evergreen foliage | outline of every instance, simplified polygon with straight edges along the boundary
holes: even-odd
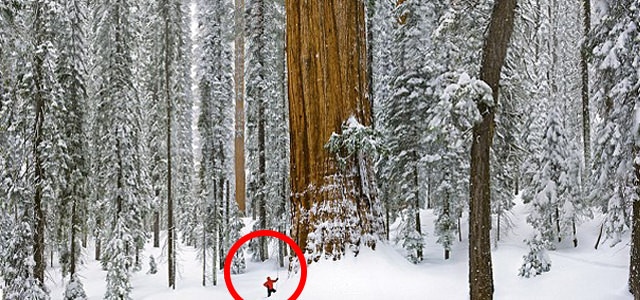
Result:
[[[248,176],[247,180],[248,186],[247,197],[251,204],[251,209],[258,220],[254,225],[254,230],[265,229],[273,229],[284,230],[287,217],[284,211],[288,186],[288,138],[285,84],[284,29],[284,2],[271,0],[253,0],[247,2],[247,45],[245,78],[246,82],[246,147]],[[256,260],[268,260],[267,238],[260,238],[256,248],[252,250]]]
[[[151,274],[156,274],[158,270],[157,269],[157,265],[153,256],[151,255],[149,258],[149,271],[146,273]]]
[[[534,277],[550,270],[551,264],[550,259],[546,251],[551,247],[547,241],[543,238],[537,235],[531,239],[526,241],[526,244],[529,246],[530,250],[528,254],[523,256],[524,262],[519,271],[518,275],[527,278]]]
[[[633,205],[639,201],[640,137],[638,105],[640,86],[640,8],[636,0],[608,0],[595,2],[593,29],[584,39],[591,66],[593,157],[583,157],[579,65],[582,31],[579,6],[568,0],[519,0],[514,33],[501,76],[499,98],[493,99],[490,86],[478,79],[492,1],[366,0],[369,95],[373,111],[372,126],[364,126],[351,116],[330,139],[323,150],[334,155],[338,173],[322,177],[324,185],[303,187],[304,192],[335,193],[335,200],[297,208],[291,205],[297,195],[291,193],[289,108],[285,48],[285,0],[246,0],[246,28],[233,23],[234,8],[231,0],[197,0],[192,15],[190,1],[174,0],[135,1],[33,0],[0,0],[0,277],[3,281],[3,300],[50,299],[45,282],[50,270],[60,270],[66,283],[64,300],[87,299],[77,268],[93,243],[106,273],[106,299],[131,299],[133,272],[141,269],[143,249],[157,212],[159,225],[167,221],[166,198],[175,199],[175,230],[185,245],[195,247],[203,264],[203,286],[209,279],[215,286],[227,252],[247,222],[234,200],[233,144],[235,87],[232,45],[235,33],[246,36],[246,69],[238,70],[246,79],[246,137],[248,198],[256,229],[271,229],[295,236],[291,212],[300,213],[299,223],[314,222],[305,247],[311,260],[342,257],[348,247],[357,255],[362,245],[374,247],[383,226],[388,239],[396,241],[413,264],[424,260],[425,236],[433,229],[434,240],[444,249],[446,259],[462,235],[469,203],[469,176],[473,126],[483,118],[478,103],[495,111],[495,131],[490,157],[492,240],[494,249],[515,216],[509,212],[520,194],[529,212],[526,219],[534,233],[523,242],[529,249],[517,274],[530,278],[551,271],[550,252],[571,240],[576,248],[578,225],[598,212],[603,215],[603,231],[610,246],[618,245],[634,226]],[[233,258],[231,274],[245,273],[249,254],[264,262],[276,250],[263,239],[240,248]],[[634,254],[636,242],[632,242],[631,290],[640,288]],[[291,249],[280,241],[276,249],[281,268]],[[191,42],[191,15],[197,17],[197,34]],[[149,257],[149,274],[158,272],[154,256]],[[433,214],[434,224],[425,224],[420,217]],[[375,174],[367,167],[375,160]]]
[[[32,217],[26,213],[22,218],[11,227],[15,230],[15,234],[5,238],[2,256],[0,260],[2,264],[2,273],[5,284],[3,292],[3,296],[5,300],[21,300],[25,299],[34,300],[45,300],[50,299],[48,292],[39,282],[35,277],[34,270],[35,263],[33,259],[33,232],[31,223]],[[8,221],[4,225],[12,225]]]
[[[427,86],[425,70],[426,64],[423,54],[429,52],[427,36],[424,31],[428,29],[426,22],[428,17],[432,16],[428,8],[429,4],[413,0],[403,2],[395,8],[393,16],[397,23],[394,27],[393,36],[394,42],[398,45],[391,51],[391,56],[396,63],[390,81],[392,89],[388,99],[382,99],[381,108],[384,112],[380,117],[389,153],[388,159],[384,159],[380,172],[380,181],[387,182],[382,188],[384,198],[393,199],[398,203],[392,205],[401,209],[405,214],[402,219],[405,220],[403,235],[405,249],[411,248],[413,260],[418,261],[422,260],[423,240],[418,237],[422,235],[419,213],[420,207],[419,160],[423,154],[424,148],[421,140],[424,129],[421,125],[428,103],[426,97]],[[392,207],[388,204],[387,209]]]
[[[64,104],[64,110],[55,115],[58,126],[54,128],[62,133],[62,151],[67,154],[53,164],[60,165],[61,173],[56,175],[62,178],[62,187],[58,194],[56,207],[57,215],[52,216],[57,222],[56,238],[63,273],[75,271],[75,266],[78,262],[81,254],[80,247],[80,235],[87,230],[86,223],[81,221],[87,216],[88,196],[87,180],[89,176],[88,167],[88,148],[86,138],[86,123],[87,84],[86,67],[87,57],[85,32],[87,8],[82,1],[69,0],[64,2],[61,17],[62,29],[58,43],[60,51],[56,73],[61,92],[61,100]]]
[[[200,102],[200,114],[197,122],[201,140],[199,204],[194,207],[198,216],[198,247],[203,264],[208,260],[212,268],[213,285],[217,284],[217,269],[222,268],[227,249],[232,241],[230,237],[238,233],[239,228],[228,226],[237,222],[239,212],[235,212],[235,203],[231,201],[230,189],[233,175],[232,171],[233,109],[234,100],[231,40],[233,36],[231,22],[232,12],[231,3],[226,0],[198,2],[198,17],[199,34],[197,47],[198,63],[197,77],[198,95]],[[209,254],[211,260],[206,259]]]
[[[73,274],[69,282],[66,287],[64,295],[63,300],[89,300],[85,292],[82,282],[78,278],[77,274]]]
[[[93,20],[94,48],[96,59],[94,69],[95,75],[93,83],[96,87],[93,127],[96,160],[93,164],[99,209],[105,212],[102,221],[106,230],[100,233],[100,238],[107,242],[101,259],[108,272],[107,279],[108,288],[105,298],[112,299],[129,299],[131,288],[129,280],[132,272],[141,267],[137,252],[143,247],[146,240],[143,220],[149,212],[150,186],[147,168],[147,151],[142,120],[143,108],[133,81],[134,63],[132,57],[135,40],[135,24],[131,24],[132,2],[99,2],[93,8],[93,14],[97,17]]]
[[[636,189],[633,161],[630,157],[630,153],[637,153],[635,138],[637,131],[634,125],[634,109],[637,105],[639,79],[637,70],[640,31],[638,21],[638,5],[633,1],[609,1],[601,6],[603,11],[593,29],[590,44],[592,51],[592,62],[597,71],[593,83],[593,99],[597,109],[597,114],[603,121],[595,126],[593,142],[593,170],[591,174],[591,185],[590,196],[594,205],[607,215],[604,224],[606,236],[611,239],[610,244],[614,245],[621,241],[621,234],[631,226],[631,204],[639,199]]]

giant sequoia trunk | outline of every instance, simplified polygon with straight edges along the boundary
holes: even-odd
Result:
[[[494,108],[483,102],[478,102],[478,107],[482,115],[482,121],[474,125],[471,152],[470,182],[469,247],[469,267],[470,299],[492,299],[493,287],[490,236],[491,221],[490,214],[491,203],[490,198],[490,151],[494,130]],[[493,98],[498,100],[500,75],[506,54],[508,45],[513,28],[516,3],[516,0],[496,0],[492,13],[488,35],[484,43],[480,79],[484,81],[492,88]]]
[[[245,165],[244,142],[244,89],[244,11],[244,0],[235,0],[235,74],[234,78],[235,84],[235,126],[234,149],[235,149],[234,160],[236,200],[241,214],[245,214],[245,201],[246,197],[245,182]]]
[[[288,69],[291,152],[291,173],[292,235],[300,247],[315,255],[312,259],[317,260],[323,252],[337,260],[344,254],[346,245],[355,245],[356,250],[361,242],[374,247],[375,239],[362,239],[363,234],[369,237],[377,235],[380,228],[377,224],[376,197],[367,192],[368,183],[372,180],[370,162],[363,160],[360,168],[355,158],[345,170],[339,169],[333,156],[323,147],[333,132],[339,132],[342,124],[351,114],[363,125],[371,125],[371,106],[368,96],[365,12],[364,1],[346,0],[304,1],[292,0],[286,2],[287,28],[287,65]]]

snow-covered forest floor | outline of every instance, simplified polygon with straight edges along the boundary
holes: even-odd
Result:
[[[593,247],[599,231],[601,216],[578,226],[579,245],[576,249],[568,242],[549,254],[552,261],[551,271],[535,278],[526,279],[516,276],[528,247],[521,241],[526,238],[531,230],[525,219],[527,207],[518,201],[512,212],[513,227],[493,251],[493,267],[496,299],[560,299],[601,300],[633,299],[626,286],[629,256],[628,235],[616,247],[609,247],[607,240],[596,251]],[[455,243],[449,260],[444,261],[442,248],[436,243],[433,234],[428,234],[424,262],[414,266],[403,257],[400,247],[392,243],[379,245],[375,251],[366,249],[357,257],[350,256],[338,262],[326,261],[309,265],[307,284],[299,300],[354,299],[468,299],[467,230],[464,222],[463,241]],[[144,254],[143,270],[134,274],[132,280],[133,291],[132,298],[138,300],[170,300],[232,299],[225,286],[222,272],[219,273],[219,285],[202,287],[201,265],[193,248],[181,246],[178,257],[179,272],[176,290],[167,289],[166,262],[162,248],[153,248],[149,243]],[[269,299],[287,299],[294,291],[299,279],[297,275],[287,278],[287,270],[277,270],[274,260],[260,264],[249,261],[246,274],[231,276],[237,290],[245,300],[263,299],[267,295],[262,284],[267,276],[280,277],[276,287],[279,291]],[[81,268],[80,274],[89,299],[100,299],[104,296],[106,272],[101,270],[99,262],[90,259]],[[52,299],[62,299],[63,286],[59,271],[55,268],[48,271],[48,286],[51,290]],[[434,215],[429,209],[422,212],[424,231],[429,232],[433,227]],[[153,275],[147,274],[149,255],[153,255],[158,263],[158,273]],[[93,250],[90,246],[84,257],[90,257]]]

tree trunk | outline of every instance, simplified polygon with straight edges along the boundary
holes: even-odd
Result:
[[[170,47],[169,30],[169,19],[168,4],[164,4],[163,13],[165,14],[164,41],[165,48],[164,59],[165,89],[166,113],[166,133],[167,155],[167,228],[168,234],[167,238],[168,248],[168,286],[175,290],[175,251],[174,246],[175,241],[174,218],[174,213],[172,191],[172,146],[171,141],[172,127],[171,112],[172,108],[171,97],[171,73],[170,54],[168,48]]]
[[[370,23],[373,19],[375,10],[375,6],[378,5],[375,0],[366,0],[366,5],[365,9],[367,16],[365,20],[367,21],[366,27],[367,29],[367,49],[374,49],[371,47],[374,40],[374,34],[373,30],[374,26]],[[374,95],[373,86],[373,51],[367,51],[367,80],[369,84],[368,87],[368,95]],[[370,97],[372,111],[374,106],[373,102],[375,97]],[[374,113],[372,113],[372,127],[375,126],[375,122],[373,121]]]
[[[447,216],[450,220],[451,218],[450,210],[449,197],[449,193],[446,193],[446,196],[444,197],[443,210],[442,214]],[[447,260],[449,259],[450,253],[450,248],[449,250],[446,246],[444,249],[444,259]]]
[[[460,242],[462,242],[462,238],[461,225],[461,218],[459,215],[457,218],[457,227],[459,239]]]
[[[631,245],[630,270],[629,273],[629,289],[636,299],[640,298],[640,201],[634,201],[633,204],[632,238]]]
[[[483,102],[477,102],[478,107],[482,115],[482,121],[474,125],[471,150],[470,182],[469,247],[469,268],[470,299],[474,300],[487,299],[492,299],[494,289],[493,283],[490,237],[491,220],[490,181],[490,151],[494,130],[494,111],[492,107]],[[515,14],[516,0],[497,0],[494,5],[489,26],[488,36],[484,42],[480,79],[486,82],[492,89],[493,98],[498,101],[500,74],[506,55],[508,45],[513,28]]]
[[[280,206],[278,215],[284,220],[286,220],[286,214],[285,210],[286,210],[287,190],[286,186],[287,184],[285,175],[283,176],[281,185],[281,194],[282,198],[280,202]],[[285,263],[284,259],[287,255],[287,249],[288,245],[283,241],[279,239],[279,256],[280,268],[284,267]],[[287,228],[284,222],[282,222],[279,229],[280,232],[288,235]],[[284,154],[282,159],[286,159],[286,151],[283,151]],[[283,119],[286,120],[286,118]]]
[[[101,237],[100,233],[97,233],[94,238],[95,238],[94,260],[100,260],[101,258]],[[98,216],[96,220],[96,227],[101,229],[102,225],[103,227],[101,218]]]
[[[596,242],[594,246],[594,249],[597,250],[600,243],[601,238],[602,236],[604,224],[604,222],[603,222],[600,227],[599,234],[597,238]]]
[[[389,241],[390,237],[390,208],[387,207],[385,210],[385,236],[387,241]]]
[[[573,238],[573,242],[574,248],[578,246],[578,242],[576,228],[576,224],[575,220],[576,219],[572,220],[572,226]]]
[[[427,181],[427,206],[426,204],[427,209],[431,209],[433,208],[432,203],[432,197],[431,184],[431,180],[430,177]]]
[[[118,167],[118,171],[116,181],[116,187],[118,191],[122,190],[123,186],[123,176],[124,164],[122,158],[122,150],[120,146],[120,139],[116,137],[116,149],[115,149],[117,160]],[[115,232],[114,228],[115,228],[119,221],[121,217],[121,213],[123,209],[123,196],[120,194],[116,194],[116,212],[112,225],[111,223],[113,232]],[[124,253],[128,256],[128,245],[129,247],[128,241],[125,241],[124,249]],[[121,230],[119,233],[118,239],[123,239],[123,233]],[[118,130],[116,130],[116,136],[120,137]]]
[[[34,86],[35,120],[33,136],[33,163],[35,171],[34,186],[35,189],[33,207],[33,215],[35,224],[33,235],[34,276],[38,281],[40,286],[44,287],[44,274],[46,266],[45,257],[45,245],[44,241],[45,229],[45,216],[42,203],[43,193],[43,186],[44,173],[42,163],[41,143],[43,139],[42,132],[42,128],[44,121],[45,100],[44,98],[45,89],[43,76],[44,68],[43,56],[47,54],[37,53],[34,56],[34,75],[33,82]],[[42,32],[44,25],[41,19],[43,7],[37,0],[34,5],[35,20],[34,24],[36,33]],[[36,45],[40,45],[41,41],[37,37]]]
[[[290,120],[291,159],[290,172],[291,176],[292,232],[293,237],[301,248],[316,253],[318,259],[320,252],[333,253],[336,260],[344,251],[346,241],[360,242],[359,236],[351,236],[350,232],[371,233],[378,234],[382,226],[376,227],[379,217],[367,218],[376,207],[377,201],[375,194],[368,198],[362,187],[366,182],[372,181],[372,176],[367,171],[343,174],[339,170],[334,157],[323,147],[333,132],[340,132],[341,124],[351,116],[367,127],[371,124],[371,107],[368,94],[365,14],[364,1],[325,0],[321,1],[286,1],[288,89]],[[315,225],[324,222],[331,224],[352,217],[359,219],[341,239],[334,239],[324,236],[316,236],[315,248],[310,249],[307,242],[308,237],[315,229]],[[309,211],[316,203],[321,207],[331,207],[345,211],[339,215],[328,210]],[[367,160],[364,165],[370,169],[371,165]],[[346,195],[341,194],[343,190],[351,191]],[[372,247],[375,242],[368,241]],[[349,211],[350,207],[358,211]]]
[[[207,232],[206,217],[203,217],[202,241],[202,286],[206,286],[206,267],[207,261],[206,256],[207,242],[207,238],[206,234]]]
[[[141,248],[136,245],[135,250],[135,255],[134,266],[140,267],[140,252]]]
[[[153,231],[154,231],[153,238],[153,247],[155,248],[159,248],[160,242],[160,236],[159,232],[160,226],[160,215],[157,209],[154,213],[154,220]],[[160,195],[156,192],[156,196]]]
[[[234,158],[236,199],[241,215],[245,215],[245,204],[246,198],[244,142],[244,89],[244,31],[244,14],[245,10],[244,0],[235,0],[235,93],[235,141],[234,145],[235,149],[235,153]]]
[[[420,212],[419,189],[417,189],[418,185],[418,171],[417,166],[414,165],[414,187],[416,187],[415,193],[414,198],[415,196],[415,204],[414,202],[415,208],[415,229],[419,236],[422,236],[421,223]],[[419,261],[422,261],[423,257],[423,250],[421,246],[420,248],[416,249],[416,256]],[[418,161],[416,153],[414,152],[414,161]]]
[[[225,193],[224,204],[225,212],[223,220],[223,228],[227,228],[227,233],[229,230],[229,223],[230,215],[229,217],[230,194],[229,182],[226,178],[224,181]],[[223,241],[219,244],[221,245],[220,254],[220,265],[219,269],[222,270],[224,269],[224,262],[226,257],[226,253],[227,249],[225,247],[229,247],[236,241],[229,241],[229,243],[225,243],[231,238],[227,235],[223,235],[221,239]]]
[[[633,202],[632,231],[630,258],[630,266],[628,283],[629,287],[629,291],[633,294],[635,299],[640,299],[640,201],[637,200]],[[638,162],[640,154],[638,154],[639,149],[634,149],[636,153],[634,163],[636,193],[640,195],[640,165]]]
[[[258,185],[256,196],[259,221],[259,225],[260,229],[267,229],[266,179],[266,161],[265,126],[265,104],[264,93],[259,93],[263,95],[260,95],[257,100],[257,130],[258,146],[257,144],[258,156]],[[254,6],[255,12],[256,23],[259,24],[257,34],[260,36],[264,34],[264,7],[265,3],[261,0],[257,0],[257,2]],[[268,251],[268,241],[267,237],[259,237],[259,256],[261,261],[265,261],[269,258]],[[265,58],[257,59],[257,60],[261,61]]]
[[[560,222],[559,209],[557,206],[555,209],[555,216],[556,230],[557,234],[558,242],[561,242],[561,231]]]
[[[218,280],[217,276],[218,270],[218,266],[217,268],[218,261],[217,257],[218,253],[218,242],[220,229],[217,223],[218,222],[214,222],[214,231],[213,233],[214,237],[213,244],[212,265],[212,282],[213,286],[217,286],[217,282]]]
[[[223,233],[225,232],[225,228],[221,226],[224,224],[224,220],[220,219],[216,224],[219,229],[217,236],[217,249],[218,265],[218,269],[223,269],[224,265],[225,256],[222,252],[223,246]],[[221,175],[218,181],[217,180],[218,186],[216,198],[216,214],[222,214],[224,205],[224,187],[225,179]],[[219,149],[220,153],[223,153],[223,144],[221,141],[219,144]],[[220,165],[221,169],[224,165],[224,158],[223,158]]]
[[[95,244],[94,259],[97,260],[101,260],[101,240],[99,236],[97,236],[96,239]]]
[[[77,257],[76,252],[77,243],[76,242],[78,231],[78,227],[80,226],[78,217],[77,208],[76,209],[78,199],[75,196],[72,203],[71,219],[70,238],[70,246],[69,263],[70,267],[69,272],[70,278],[73,278],[73,276],[76,272]]]
[[[502,208],[500,207],[498,212],[497,215],[496,233],[496,242],[500,240],[500,236],[501,218],[501,210]]]
[[[590,31],[590,15],[591,11],[590,4],[590,0],[582,0],[583,13],[582,11],[583,19],[583,36],[584,38],[581,49],[581,62],[580,60],[582,85],[581,87],[582,105],[583,137],[583,146],[585,170],[588,172],[591,169],[589,168],[591,156],[590,145],[591,141],[590,132],[589,88],[589,72],[588,67],[589,51],[586,42],[586,38]]]
[[[406,22],[407,16],[408,15],[404,14],[400,16],[399,17],[398,21],[400,25],[404,25]],[[396,6],[399,6],[405,2],[405,0],[397,0]]]

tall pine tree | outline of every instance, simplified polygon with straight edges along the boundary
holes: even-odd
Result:
[[[603,13],[597,20],[590,43],[593,55],[593,63],[596,70],[593,98],[597,108],[597,113],[603,120],[595,130],[593,150],[594,160],[594,169],[591,175],[592,183],[591,197],[606,215],[605,225],[607,236],[613,239],[613,245],[621,240],[621,234],[628,228],[632,228],[632,241],[629,280],[629,289],[637,298],[640,294],[640,271],[637,266],[640,258],[640,217],[640,204],[638,197],[638,188],[640,184],[640,169],[638,129],[638,102],[640,83],[637,73],[640,49],[640,8],[636,1],[615,0],[602,3]],[[632,206],[634,211],[629,211]]]
[[[149,209],[149,180],[145,165],[147,161],[145,139],[141,122],[143,109],[135,88],[132,76],[134,68],[132,57],[133,46],[136,41],[134,36],[135,26],[131,21],[133,1],[119,0],[121,1],[96,3],[93,13],[95,17],[93,26],[95,57],[95,109],[94,128],[95,138],[95,155],[98,159],[94,164],[94,174],[103,215],[102,220],[106,226],[101,236],[107,243],[102,259],[106,264],[108,289],[104,299],[130,299],[130,276],[136,264],[138,250],[143,246],[144,240],[143,220]]]

